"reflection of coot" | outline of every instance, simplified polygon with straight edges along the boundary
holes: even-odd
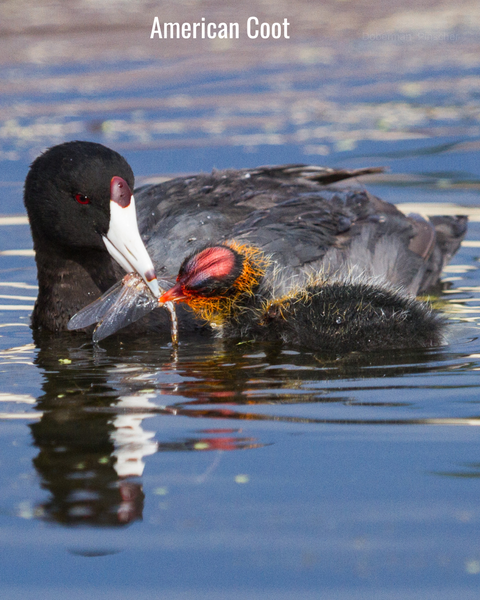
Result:
[[[108,437],[107,416],[85,419],[80,418],[82,410],[78,410],[75,418],[72,413],[66,422],[58,422],[62,411],[55,411],[55,416],[51,419],[45,414],[38,423],[31,425],[32,432],[35,442],[41,449],[33,463],[42,480],[42,487],[50,492],[52,498],[41,506],[44,518],[68,525],[119,526],[140,519],[142,515],[144,496],[140,483],[120,480],[114,468],[113,446]]]
[[[145,379],[138,374],[151,374],[153,387],[157,370],[160,382],[169,368],[170,350],[160,351],[155,339],[149,347],[144,344],[136,350],[114,344],[109,354],[96,352],[89,344],[85,349],[81,338],[67,334],[52,335],[47,333],[33,332],[38,351],[35,361],[43,376],[43,393],[38,399],[37,408],[42,414],[40,420],[30,425],[34,446],[39,450],[33,461],[41,486],[50,496],[36,511],[40,518],[69,526],[79,525],[116,527],[127,525],[142,518],[145,498],[141,479],[146,457],[158,452],[180,452],[245,449],[258,447],[259,443],[236,429],[201,431],[195,436],[174,435],[169,428],[164,429],[166,437],[158,442],[152,416],[160,414],[169,420],[182,410],[158,407],[157,397],[161,397],[162,389],[145,391]],[[195,379],[188,364],[183,376],[188,382]],[[157,352],[154,364],[149,367],[145,362],[145,355],[151,356]],[[209,369],[201,360],[193,370],[196,375],[202,368]],[[195,410],[185,414],[194,418],[204,416]],[[130,359],[132,363],[120,368],[120,364]]]
[[[107,351],[97,351],[80,336],[34,332],[34,339],[38,350],[35,361],[42,376],[43,393],[38,399],[37,409],[42,413],[41,420],[31,425],[32,444],[38,451],[33,463],[47,498],[40,507],[44,519],[67,525],[120,526],[142,519],[144,496],[138,463],[153,452],[180,452],[255,449],[271,442],[268,430],[249,429],[249,421],[319,423],[318,419],[292,414],[286,406],[277,411],[276,404],[349,402],[348,393],[331,395],[319,385],[319,378],[327,380],[383,377],[387,389],[388,378],[424,373],[437,365],[438,354],[421,349],[414,352],[398,351],[362,354],[352,353],[341,359],[314,359],[302,353],[283,353],[278,344],[261,345],[266,357],[249,357],[249,346],[233,345],[217,353],[218,345],[209,340],[184,345],[179,360],[170,365],[171,350],[160,347],[156,338],[147,336],[122,344],[106,344]],[[189,416],[188,434],[170,422],[178,417],[182,420]],[[134,419],[138,424],[138,435],[132,438]],[[286,359],[294,368],[285,370]],[[253,431],[264,431],[251,438]],[[217,459],[213,452],[208,461]],[[151,467],[145,459],[147,473]],[[166,465],[173,465],[169,457]]]
[[[69,525],[120,526],[142,518],[144,498],[141,484],[134,479],[121,479],[116,470],[115,446],[112,437],[114,429],[110,413],[89,410],[110,405],[114,391],[108,384],[105,371],[100,367],[96,368],[93,380],[90,372],[86,378],[85,367],[86,352],[69,348],[67,335],[54,338],[36,335],[36,343],[40,348],[36,361],[45,373],[43,386],[44,394],[39,398],[37,407],[43,414],[39,421],[30,425],[34,443],[40,449],[33,463],[41,479],[42,488],[48,490],[52,497],[41,506],[43,518]],[[62,365],[58,360],[58,356],[74,356],[73,364]],[[88,396],[84,391],[85,387],[89,391]]]
[[[351,171],[289,165],[248,170],[215,172],[143,187],[136,191],[138,227],[158,275],[167,279],[175,277],[185,255],[197,252],[206,246],[234,239],[241,245],[258,248],[270,261],[264,280],[275,287],[275,299],[288,295],[294,285],[303,289],[312,273],[329,273],[352,268],[362,271],[369,286],[379,277],[413,295],[435,283],[444,264],[456,250],[465,231],[465,220],[460,218],[434,218],[430,221],[405,216],[393,206],[363,191],[325,187],[335,182],[379,169],[362,169]],[[70,142],[51,149],[34,161],[26,180],[25,201],[30,220],[38,270],[39,294],[33,317],[33,327],[64,331],[70,318],[121,278],[121,268],[138,271],[154,293],[158,289],[152,265],[132,218],[128,232],[125,227],[134,210],[132,170],[121,156],[101,145],[85,142]],[[170,330],[168,314],[158,309],[137,325],[136,330],[155,329]],[[206,328],[187,311],[179,310],[180,330]],[[353,311],[360,305],[354,300]]]

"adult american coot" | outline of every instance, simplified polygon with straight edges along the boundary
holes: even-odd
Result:
[[[24,197],[33,239],[38,276],[39,292],[32,317],[32,327],[54,331],[65,330],[68,322],[74,313],[96,298],[124,275],[122,269],[141,273],[155,295],[159,290],[152,262],[138,233],[134,198],[132,194],[134,178],[131,168],[119,154],[99,144],[83,142],[72,142],[53,147],[36,159],[31,166],[25,182]]]
[[[424,305],[411,298],[436,284],[442,269],[460,245],[466,229],[465,217],[434,217],[427,221],[415,216],[405,216],[393,206],[362,190],[337,188],[333,183],[380,169],[336,170],[297,165],[214,172],[142,187],[135,192],[137,225],[134,218],[133,173],[123,157],[99,144],[74,141],[50,149],[33,162],[25,184],[25,203],[30,219],[38,269],[39,293],[33,316],[33,326],[55,331],[67,329],[68,320],[122,277],[122,269],[138,271],[149,288],[137,296],[160,295],[152,264],[158,277],[173,283],[183,263],[183,271],[198,275],[198,298],[230,297],[230,313],[200,310],[200,319],[195,316],[195,304],[191,299],[179,307],[180,332],[210,328],[221,335],[263,337],[256,333],[258,326],[269,332],[266,337],[302,343],[301,330],[298,338],[286,332],[274,334],[282,329],[282,322],[292,322],[312,329],[311,319],[315,319],[317,346],[322,348],[320,290],[330,290],[325,306],[347,306],[342,315],[360,314],[358,321],[369,324],[367,305],[388,312],[378,298],[386,294],[403,316],[397,320],[399,326],[413,310],[417,322],[430,323],[429,330],[439,331],[439,319]],[[136,331],[170,330],[168,315],[159,309],[135,324]],[[242,293],[231,302],[237,272],[250,264],[255,274],[250,283],[246,282]],[[417,341],[421,346],[438,343],[440,336],[430,332]],[[341,332],[348,339],[349,320],[336,315]],[[200,260],[207,248],[215,248],[213,264]],[[409,336],[403,330],[386,339],[385,345]],[[286,320],[286,305],[297,307]],[[382,333],[372,345],[382,345]],[[196,268],[186,266],[195,258]],[[194,310],[182,309],[189,303]]]

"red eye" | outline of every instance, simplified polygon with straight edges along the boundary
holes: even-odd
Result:
[[[75,200],[80,204],[81,204],[85,205],[90,203],[90,199],[89,197],[82,194],[76,194],[75,196]]]

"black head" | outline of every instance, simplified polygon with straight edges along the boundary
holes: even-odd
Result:
[[[41,244],[55,248],[59,252],[71,249],[89,248],[106,251],[102,236],[108,232],[110,217],[111,182],[113,177],[121,177],[133,191],[134,177],[131,168],[121,155],[102,145],[83,141],[74,141],[65,143],[51,148],[37,158],[32,164],[25,183],[24,200],[29,218],[35,245]]]

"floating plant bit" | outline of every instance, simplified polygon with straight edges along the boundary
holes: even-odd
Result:
[[[172,341],[174,345],[178,344],[178,326],[175,309],[173,302],[160,303],[140,276],[135,273],[130,273],[99,298],[74,315],[68,324],[68,330],[82,329],[95,323],[99,323],[93,333],[93,341],[98,342],[139,319],[158,307],[163,305],[169,311],[172,325],[171,329]]]

